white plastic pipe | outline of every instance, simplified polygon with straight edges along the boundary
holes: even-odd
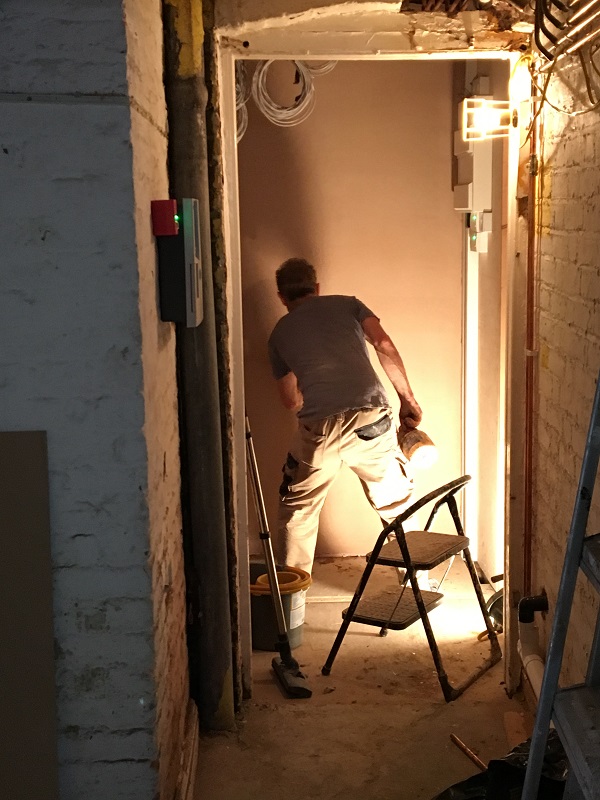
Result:
[[[534,692],[537,700],[539,700],[545,664],[543,659],[540,654],[539,650],[538,629],[534,622],[528,623],[519,621],[519,639],[517,644],[517,648],[526,674]]]

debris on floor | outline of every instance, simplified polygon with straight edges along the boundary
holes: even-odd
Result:
[[[313,690],[311,699],[299,703],[284,696],[272,675],[272,652],[257,649],[252,652],[252,693],[236,730],[203,737],[198,752],[197,799],[228,800],[255,798],[262,800],[405,800],[427,800],[478,770],[449,736],[454,732],[487,766],[491,759],[503,755],[531,735],[532,719],[521,692],[509,696],[505,688],[505,661],[496,664],[454,702],[447,703],[442,694],[422,624],[381,637],[375,627],[352,624],[329,678],[320,671],[340,626],[341,616],[364,569],[364,558],[349,557],[317,562],[307,596],[302,640],[293,651]],[[482,621],[464,565],[457,562],[447,575],[445,600],[430,616],[450,675],[468,674],[485,655],[486,644],[475,641]],[[377,589],[397,589],[398,580],[392,569],[382,567]]]
[[[509,800],[521,794],[520,790],[523,786],[528,759],[531,739],[514,748],[503,758],[490,760],[486,770],[450,787],[437,796],[432,800]],[[560,800],[563,795],[568,769],[568,761],[557,732],[553,729],[548,736],[538,796],[544,800]]]

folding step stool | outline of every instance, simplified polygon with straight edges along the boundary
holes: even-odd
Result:
[[[585,574],[594,588],[600,593],[600,534],[585,536],[600,455],[600,378],[599,374],[585,449],[557,598],[547,656],[531,742],[522,796],[522,800],[533,800],[537,797],[549,729],[552,719],[568,758],[571,767],[562,800],[600,800],[600,611],[597,616],[594,635],[584,684],[558,689],[558,685],[569,621],[579,569]]]
[[[501,651],[493,624],[488,612],[481,588],[469,550],[469,539],[465,536],[456,501],[455,496],[472,478],[466,474],[434,490],[413,504],[382,530],[371,553],[367,554],[367,563],[349,607],[342,612],[343,621],[321,674],[329,675],[335,658],[351,621],[380,627],[382,636],[389,630],[403,630],[421,618],[444,697],[447,702],[454,700],[484,672],[500,660]],[[449,561],[440,585],[446,576],[454,558],[460,552],[469,572],[490,640],[490,657],[457,687],[450,685],[427,613],[443,600],[443,593],[420,590],[416,575],[417,570],[430,570],[444,562]],[[361,599],[376,563],[405,570],[398,598],[388,593],[372,598]],[[457,534],[433,533],[430,528],[440,508],[445,505],[449,508]],[[419,510],[436,501],[423,531],[405,531],[403,524]],[[405,592],[409,581],[413,592]]]

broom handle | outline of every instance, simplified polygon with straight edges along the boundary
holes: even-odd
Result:
[[[271,592],[276,614],[278,631],[279,635],[286,635],[287,631],[284,613],[276,570],[265,505],[258,472],[258,467],[248,417],[245,417],[247,450],[252,489],[260,527],[259,535],[262,542]]]

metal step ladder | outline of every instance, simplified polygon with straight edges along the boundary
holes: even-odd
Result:
[[[388,629],[402,630],[421,619],[432,655],[440,684],[446,701],[452,701],[488,669],[501,659],[501,651],[469,550],[469,539],[465,536],[455,496],[472,479],[465,475],[438,488],[414,503],[382,530],[371,553],[367,554],[367,563],[349,607],[342,612],[343,621],[325,664],[322,668],[322,674],[329,675],[334,661],[350,623],[355,622],[380,627],[380,635],[385,635]],[[453,686],[448,679],[429,619],[428,615],[442,600],[444,595],[439,592],[422,591],[418,584],[417,571],[432,569],[444,562],[449,562],[440,582],[440,587],[456,554],[460,553],[467,567],[485,623],[490,643],[490,657],[458,686]],[[375,565],[394,567],[403,572],[398,594],[387,592],[371,597],[363,596]],[[431,531],[431,526],[439,510],[444,506],[448,508],[457,534],[438,533]],[[418,510],[435,502],[423,531],[405,531],[405,524]],[[406,591],[408,583],[413,591]]]
[[[553,722],[569,760],[570,768],[563,800],[600,800],[600,611],[597,617],[594,636],[584,684],[559,689],[558,685],[569,621],[578,574],[580,568],[600,595],[600,534],[585,536],[600,455],[600,375],[597,381],[593,406],[559,588],[544,673],[532,736],[522,796],[522,800],[537,800],[538,791],[549,729]]]

